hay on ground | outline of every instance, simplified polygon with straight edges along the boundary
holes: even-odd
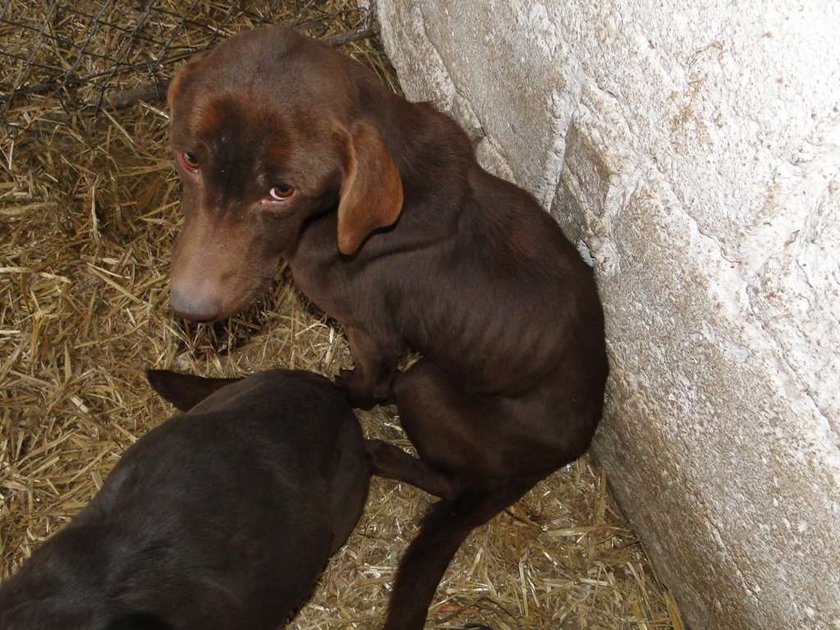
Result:
[[[71,111],[47,90],[11,100],[4,116],[17,125],[17,133],[2,140],[0,159],[0,578],[9,574],[42,541],[63,526],[90,499],[126,447],[173,412],[147,388],[142,374],[145,367],[171,367],[209,375],[241,374],[276,366],[304,368],[331,375],[351,362],[344,336],[293,292],[282,269],[268,296],[252,309],[222,325],[189,325],[167,312],[167,271],[171,244],[179,221],[179,184],[167,150],[167,116],[160,102],[145,102],[117,111]],[[603,473],[584,458],[549,477],[516,505],[470,537],[448,571],[430,613],[430,628],[454,628],[478,619],[498,630],[533,628],[681,628],[675,605],[653,576],[641,548],[609,496]],[[381,621],[398,560],[414,534],[429,497],[410,487],[376,478],[362,522],[330,564],[315,595],[292,626],[300,629],[373,628]],[[351,0],[291,1],[239,13],[228,3],[195,2],[191,20],[223,24],[226,34],[259,24],[256,16],[296,25],[319,37],[364,27],[364,18]],[[0,18],[0,45],[28,56],[33,38],[9,25],[9,16],[28,23],[49,23],[50,4],[11,0]],[[408,446],[392,407],[360,414],[367,434]],[[342,47],[395,83],[377,40],[359,40]],[[127,24],[141,3],[79,2],[75,5],[91,12],[104,5],[112,22]],[[18,63],[0,66],[3,88],[22,84],[24,68]],[[201,47],[206,30],[183,29],[177,47]],[[116,76],[113,87],[130,90],[150,79],[139,73]],[[90,103],[101,94],[98,86],[81,86],[72,97]],[[67,63],[67,54],[56,47],[44,49],[50,64]],[[138,39],[125,58],[139,59],[152,55]],[[53,28],[71,31],[80,25],[53,19]],[[154,4],[178,13],[181,3],[162,0]],[[104,30],[88,46],[108,46]],[[79,77],[96,70],[78,67]]]

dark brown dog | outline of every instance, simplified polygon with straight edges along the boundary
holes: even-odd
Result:
[[[339,381],[359,407],[394,398],[403,427],[423,459],[419,461],[384,443],[369,449],[380,474],[412,483],[445,499],[432,508],[400,566],[386,624],[389,630],[421,628],[437,585],[453,555],[469,532],[515,501],[542,478],[585,452],[601,415],[607,368],[603,315],[593,275],[551,217],[527,193],[479,168],[467,137],[453,121],[426,104],[412,104],[386,90],[368,69],[322,44],[280,27],[240,34],[180,72],[169,89],[173,148],[184,185],[184,225],[174,249],[171,274],[172,306],[179,315],[198,320],[223,318],[248,304],[274,274],[279,258],[288,260],[297,287],[346,329],[356,368],[342,373]],[[411,348],[425,357],[405,372],[396,372],[397,361]]]
[[[20,571],[0,587],[0,627],[4,630],[275,630],[309,595],[328,558],[342,545],[360,517],[368,490],[369,477],[362,435],[354,414],[343,396],[327,379],[310,373],[276,370],[239,380],[209,379],[163,371],[150,371],[149,381],[162,396],[189,413],[169,420],[129,448],[94,499],[70,524],[36,550]]]

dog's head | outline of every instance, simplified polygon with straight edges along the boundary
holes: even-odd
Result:
[[[173,250],[171,274],[171,301],[174,312],[194,320],[214,320],[226,317],[249,305],[273,278],[280,258],[294,254],[302,229],[310,219],[327,212],[337,212],[337,247],[344,255],[353,255],[372,231],[394,224],[402,208],[402,187],[399,171],[375,126],[363,116],[349,60],[326,46],[284,27],[253,30],[235,37],[182,68],[170,84],[168,98],[171,114],[171,144],[183,185],[184,223]]]

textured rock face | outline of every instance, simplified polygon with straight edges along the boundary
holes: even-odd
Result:
[[[384,41],[409,99],[430,100],[459,119],[476,140],[480,159],[491,170],[532,191],[595,264],[606,309],[612,369],[606,416],[594,446],[618,499],[693,628],[840,628],[840,185],[840,4],[796,1],[782,3],[674,2],[667,11],[640,0],[512,2],[477,0],[377,0]]]

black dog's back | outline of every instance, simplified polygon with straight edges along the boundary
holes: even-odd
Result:
[[[309,594],[329,555],[343,543],[361,514],[367,492],[368,477],[363,438],[353,412],[329,380],[306,373],[277,370],[234,382],[208,381],[168,372],[151,372],[150,381],[169,400],[196,402],[198,388],[208,395],[187,414],[171,419],[130,447],[97,496],[65,529],[43,545],[0,590],[0,627],[9,630],[21,628],[150,629],[276,628]]]

